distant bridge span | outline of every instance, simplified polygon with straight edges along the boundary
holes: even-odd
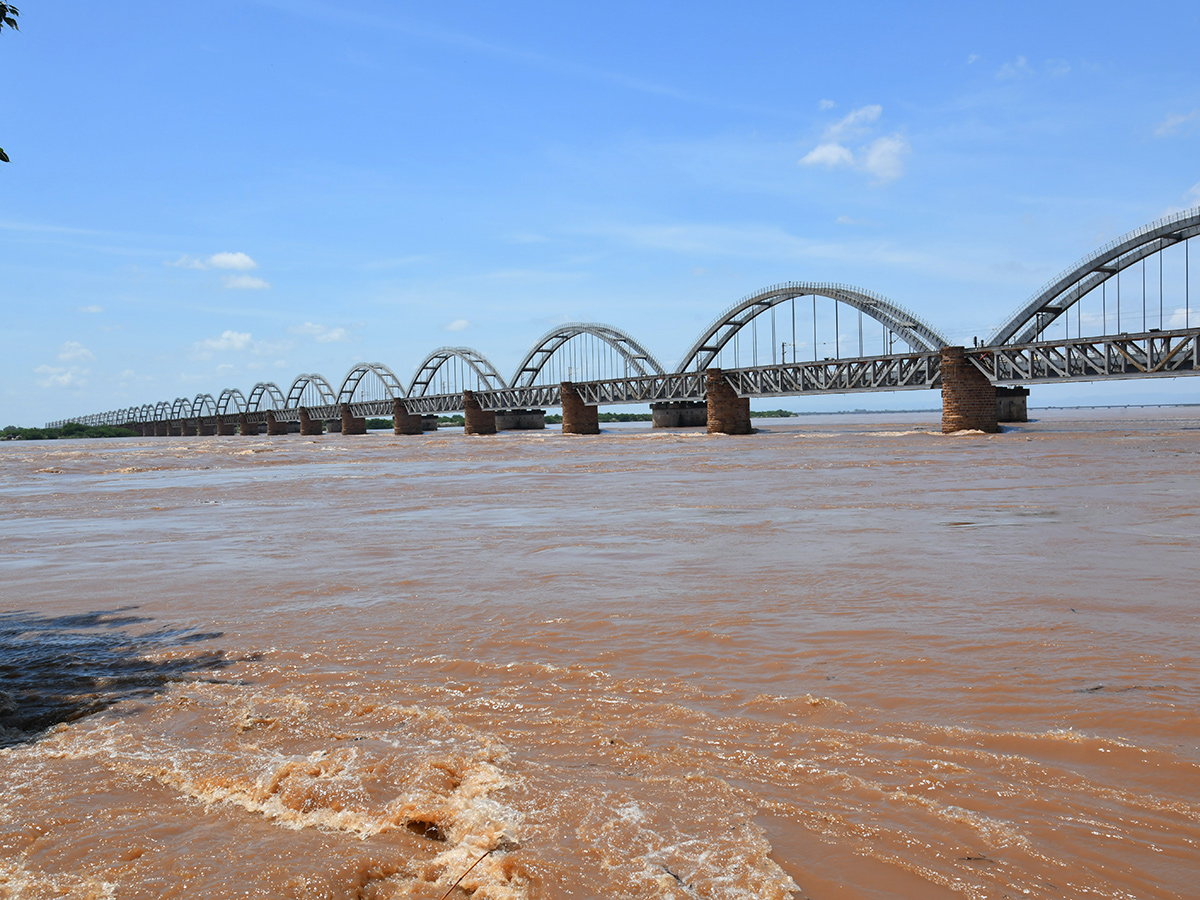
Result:
[[[588,432],[599,405],[649,403],[682,421],[699,422],[702,404],[711,430],[746,430],[749,398],[826,393],[942,389],[944,429],[976,424],[994,431],[996,419],[980,411],[996,406],[996,392],[1038,383],[1200,375],[1200,310],[1193,314],[1190,302],[1190,239],[1200,234],[1200,207],[1147,224],[1101,247],[1058,275],[1012,314],[981,347],[954,347],[942,332],[909,310],[876,293],[847,284],[785,281],[743,297],[712,321],[684,353],[674,370],[668,371],[643,344],[620,328],[600,323],[570,323],[550,330],[536,341],[507,382],[483,353],[468,347],[441,347],[422,360],[407,387],[387,364],[357,363],[335,387],[317,372],[298,375],[286,392],[273,382],[256,383],[246,395],[236,388],[64,420],[92,424],[128,425],[150,434],[256,433],[264,422],[270,433],[283,433],[297,425],[308,434],[330,429],[363,430],[365,416],[395,416],[396,429],[419,429],[419,418],[465,411],[468,431],[488,430],[489,415],[524,428],[546,407],[564,408],[564,431],[582,416]],[[727,428],[713,418],[737,420]]]

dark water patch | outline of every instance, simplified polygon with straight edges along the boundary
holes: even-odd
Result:
[[[149,624],[153,619],[131,612],[136,606],[49,618],[26,611],[0,613],[0,748],[35,741],[54,726],[100,712],[123,700],[154,696],[172,682],[200,680],[201,674],[229,666],[236,662],[217,650],[198,651],[168,659],[152,658],[163,651],[221,637],[221,633],[164,627],[134,634],[130,628]]]

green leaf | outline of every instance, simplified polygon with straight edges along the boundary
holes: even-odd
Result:
[[[0,161],[7,162],[12,162],[2,148],[0,148]]]

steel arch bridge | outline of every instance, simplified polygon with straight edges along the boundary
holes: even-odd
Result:
[[[798,395],[813,392],[885,391],[941,387],[940,354],[951,343],[941,332],[911,311],[875,292],[840,283],[793,281],[772,285],[743,297],[714,319],[683,355],[677,368],[669,373],[645,346],[621,329],[602,323],[570,323],[547,331],[531,346],[508,383],[484,354],[469,347],[440,347],[419,364],[408,389],[384,363],[356,363],[337,388],[316,372],[298,375],[285,393],[275,382],[257,382],[246,395],[236,388],[161,401],[67,420],[89,424],[172,425],[170,430],[227,427],[233,414],[248,423],[296,421],[306,407],[313,418],[391,414],[395,400],[403,400],[410,414],[432,415],[464,410],[469,390],[482,410],[519,410],[562,405],[561,383],[571,381],[585,404],[697,401],[706,397],[703,370],[716,369],[740,397]],[[1191,327],[1189,240],[1200,235],[1200,206],[1150,223],[1107,243],[1058,275],[1016,310],[984,345],[964,350],[967,362],[993,384],[1019,384],[1200,374],[1200,328]],[[1141,264],[1141,331],[1126,333],[1138,316],[1121,310],[1121,273]],[[798,361],[794,320],[798,299],[812,296],[812,358]],[[789,302],[793,313],[792,360],[776,358],[775,310]],[[1170,258],[1178,246],[1182,281],[1173,275],[1172,291],[1183,295],[1167,327],[1162,260]],[[859,355],[842,355],[848,343],[839,330],[838,309],[845,307],[858,311]],[[1148,317],[1147,260],[1158,255],[1157,329]],[[869,318],[883,330],[884,350],[876,356],[863,353],[863,321]],[[1116,279],[1116,328],[1112,331],[1104,290],[1109,279]],[[771,319],[770,351],[764,364],[759,356],[759,328]],[[1084,312],[1094,300],[1103,314],[1087,316],[1087,328],[1100,321],[1099,337],[1084,337]],[[1046,326],[1058,321],[1067,326],[1064,340],[1046,338]],[[832,302],[832,316],[818,317],[818,297]],[[834,338],[818,343],[818,321],[826,331],[831,319]],[[744,351],[752,346],[751,365],[742,365],[738,338]],[[893,337],[909,345],[907,352],[893,352]],[[835,354],[818,359],[823,346]]]
[[[469,347],[442,347],[432,351],[417,368],[408,391],[404,396],[413,397],[428,395],[438,372],[453,365],[456,360],[476,377],[476,388],[482,390],[504,390],[508,385],[493,364],[481,353]],[[462,382],[461,376],[456,379],[452,374],[452,381]],[[454,375],[466,374],[462,372]]]
[[[1033,342],[1051,324],[1093,290],[1137,263],[1183,241],[1200,234],[1200,208],[1194,208],[1155,221],[1125,234],[1086,256],[1051,280],[1008,318],[988,339],[987,344],[993,346]]]
[[[518,366],[510,384],[515,388],[532,386],[556,352],[566,346],[568,342],[577,337],[590,335],[609,347],[620,356],[632,376],[662,375],[665,370],[655,357],[633,337],[620,329],[601,323],[569,323],[550,330],[537,341]]]
[[[873,292],[843,284],[803,282],[787,282],[774,285],[744,297],[717,317],[683,356],[676,371],[702,370],[709,367],[725,346],[743,329],[761,314],[785,302],[806,296],[825,297],[857,309],[880,323],[917,350],[937,350],[950,344],[937,330],[910,311]]]

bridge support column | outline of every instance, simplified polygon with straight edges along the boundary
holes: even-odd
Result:
[[[234,436],[237,432],[237,420],[231,416],[217,416],[216,423],[216,434],[220,436]]]
[[[180,436],[197,436],[198,432],[197,424],[191,420],[181,419],[179,422],[179,430]]]
[[[435,431],[439,430],[439,425],[438,416],[435,414],[431,414],[421,416],[422,426],[422,432]]]
[[[216,423],[211,420],[202,420],[197,421],[197,434],[200,436],[214,436],[216,433]]]
[[[182,420],[170,420],[167,424],[167,430],[168,436],[176,437],[183,436],[183,424]]]
[[[407,407],[400,398],[395,398],[393,402],[393,423],[395,435],[419,435],[423,433],[422,420],[422,415],[413,415],[409,413]]]
[[[285,421],[277,421],[273,412],[266,412],[267,432],[267,436],[279,436],[288,434],[288,423]]]
[[[496,412],[496,426],[498,431],[505,430],[545,430],[545,410],[506,410]]]
[[[301,407],[299,411],[299,434],[309,436],[320,435],[324,433],[324,424],[322,420],[311,418],[306,408]]]
[[[345,435],[358,434],[367,434],[366,418],[354,416],[350,404],[344,403],[341,406],[341,433]]]
[[[497,432],[495,411],[482,409],[473,391],[464,391],[463,396],[465,425],[464,432],[469,435],[492,435]]]
[[[1012,387],[996,386],[997,422],[1028,422],[1027,399],[1030,392],[1028,388],[1022,387]]]
[[[170,436],[170,426],[169,422],[162,420],[153,423],[153,434],[156,436],[166,437]]]
[[[260,423],[248,421],[246,414],[240,412],[238,416],[239,429],[241,436],[248,436],[252,435],[257,436],[260,432]]]
[[[742,398],[725,382],[721,368],[708,368],[706,374],[707,434],[749,434],[753,432],[750,417],[750,398]]]
[[[663,401],[650,404],[653,428],[667,428],[705,426],[707,422],[707,403],[698,401]]]
[[[966,359],[964,347],[942,347],[940,365],[943,403],[942,424],[943,434],[969,429],[993,433],[1000,431],[997,419],[997,396],[995,387],[979,370]]]
[[[600,432],[598,417],[598,407],[586,405],[575,384],[570,382],[562,382],[560,386],[563,419],[561,428],[563,434],[596,434]]]

